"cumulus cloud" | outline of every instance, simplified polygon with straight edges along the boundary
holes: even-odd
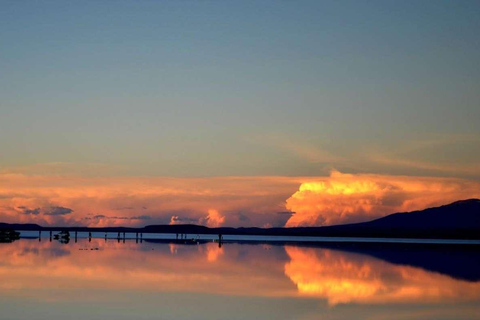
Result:
[[[172,223],[200,223],[200,218],[204,224],[211,224],[215,221],[215,216],[208,217],[208,209],[215,208],[224,218],[222,225],[235,226],[258,226],[271,221],[271,215],[283,210],[285,201],[298,187],[301,179],[289,177],[216,177],[194,178],[144,177],[92,177],[27,175],[7,173],[0,173],[0,194],[5,195],[0,201],[0,221],[9,222],[37,223],[41,225],[85,225],[93,227],[120,226],[143,226],[148,219],[149,224],[168,224],[173,216],[178,216]],[[55,215],[45,215],[41,213],[37,215],[18,215],[22,211],[17,206],[24,206],[29,209],[54,207],[59,206],[73,209],[75,214]],[[110,218],[93,217],[92,211]],[[280,216],[273,225],[279,225]],[[128,217],[137,219],[125,219],[121,217]]]
[[[320,225],[364,221],[394,212],[421,209],[435,205],[441,205],[461,199],[480,197],[480,183],[463,179],[357,174],[352,175],[334,172],[330,176],[316,177],[228,177],[192,178],[138,177],[91,177],[26,175],[16,174],[0,174],[0,221],[14,223],[37,223],[41,225],[85,225],[93,227],[120,226],[142,226],[146,224],[191,223],[209,226],[227,226],[238,227]]]
[[[194,218],[182,217],[181,217],[177,215],[172,215],[174,216],[171,216],[169,224],[171,225],[184,224],[195,224],[199,222],[199,220]]]
[[[428,207],[440,205],[466,198],[480,197],[479,183],[458,179],[376,175],[362,174],[344,174],[337,171],[332,171],[331,176],[307,182],[301,184],[299,188],[286,202],[286,208],[296,213],[290,217],[286,224],[287,227],[308,226],[317,226],[358,222],[377,218],[392,213],[402,211],[420,210]]]
[[[209,227],[213,227],[213,228],[222,226],[225,221],[225,216],[221,215],[218,211],[218,210],[213,209],[209,209],[208,211],[208,215],[200,220],[200,223]]]

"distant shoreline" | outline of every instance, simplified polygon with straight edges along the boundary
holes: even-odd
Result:
[[[373,238],[363,237],[322,237],[308,236],[254,235],[222,234],[222,243],[243,243],[247,244],[254,243],[285,244],[293,243],[314,244],[351,244],[374,245],[378,244],[397,245],[480,245],[480,239],[449,239],[389,238],[371,237]],[[176,242],[180,243],[189,242],[209,242],[218,240],[218,234],[198,234],[193,233],[183,234],[187,237],[181,238],[177,238],[175,233],[148,233],[142,232],[142,240],[148,242]],[[116,231],[106,231],[109,240],[139,240],[135,236],[136,232],[129,231],[125,231],[126,237],[121,231],[119,238]],[[91,236],[93,238],[100,239],[104,239],[103,235],[101,236],[97,234],[106,232],[104,231],[76,231],[83,234],[78,235],[78,239],[88,239],[87,232],[98,233]],[[27,239],[37,239],[40,237],[33,235],[20,235],[20,238]],[[48,238],[48,233],[50,230],[41,230],[43,232],[42,237]],[[22,232],[35,232],[39,230],[15,230]],[[151,235],[169,235],[166,237],[156,237]],[[75,233],[75,230],[68,229],[70,232]],[[203,236],[197,239],[197,234]],[[59,230],[51,230],[53,233]],[[73,238],[73,234],[69,235]]]
[[[370,228],[354,225],[346,225],[322,227],[278,228],[211,228],[195,225],[168,225],[148,226],[140,228],[118,227],[102,227],[98,228],[86,227],[61,227],[57,226],[47,227],[36,225],[8,224],[0,224],[0,228],[8,228],[20,231],[30,231],[55,232],[66,231],[75,232],[130,233],[172,234],[228,235],[233,236],[243,236],[294,237],[305,238],[312,237],[329,239],[333,238],[384,239],[398,240],[405,239],[416,239],[426,241],[430,239],[441,240],[480,240],[480,231],[476,229],[472,230],[452,230],[438,229],[434,230],[412,229],[386,228]]]

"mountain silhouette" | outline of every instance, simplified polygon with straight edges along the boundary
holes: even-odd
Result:
[[[459,201],[443,206],[418,211],[398,213],[393,214],[362,224],[371,227],[387,227],[406,228],[429,229],[446,229],[461,228],[463,229],[480,228],[480,199],[469,199]]]
[[[371,221],[353,224],[340,225],[316,228],[318,230],[305,230],[309,228],[298,228],[300,232],[309,233],[313,231],[316,235],[329,236],[381,237],[426,238],[447,238],[470,239],[480,239],[480,199],[469,199],[454,202],[450,204],[418,211],[396,213]]]

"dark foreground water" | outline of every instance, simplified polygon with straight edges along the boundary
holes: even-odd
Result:
[[[480,253],[478,245],[343,243],[264,243],[233,241],[220,244],[209,240],[178,242],[167,239],[120,240],[99,238],[71,240],[66,244],[45,237],[19,240],[9,243],[0,243],[0,319],[480,319]]]

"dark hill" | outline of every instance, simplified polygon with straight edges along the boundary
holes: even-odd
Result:
[[[418,211],[399,213],[392,214],[372,221],[354,224],[325,227],[320,233],[331,235],[331,234],[356,236],[365,237],[401,237],[424,238],[448,238],[471,239],[480,239],[480,199],[470,199],[455,202],[450,204]]]
[[[42,227],[37,224],[15,224],[1,223],[0,221],[0,229],[6,229],[25,230],[40,230]]]
[[[457,228],[468,229],[475,228],[480,229],[480,199],[470,199],[455,202],[447,205],[427,209],[419,211],[392,214],[363,224],[365,226],[406,228],[427,229],[452,229]]]

